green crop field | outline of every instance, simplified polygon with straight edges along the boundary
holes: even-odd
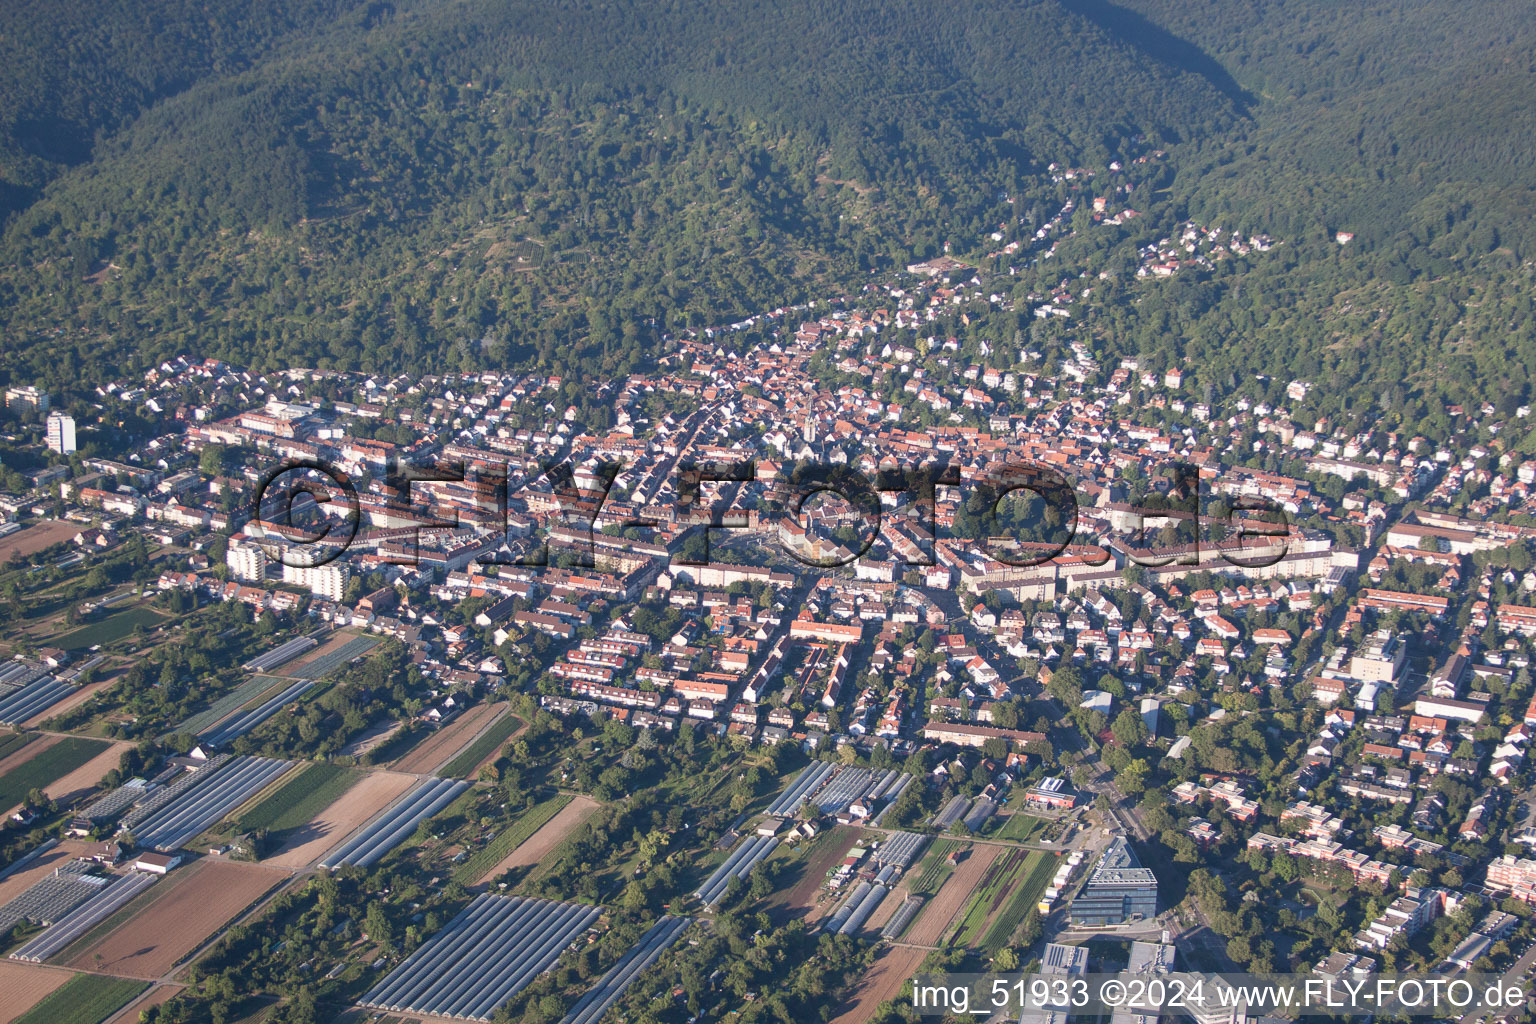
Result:
[[[68,737],[37,754],[0,777],[0,808],[8,808],[23,801],[30,790],[42,787],[83,765],[109,746],[105,740]]]
[[[1003,909],[988,928],[982,940],[981,946],[990,953],[1003,946],[1038,901],[1060,862],[1058,858],[1037,852],[1031,854],[1024,870],[1022,879],[1016,884]]]
[[[12,1024],[98,1024],[137,996],[148,987],[147,983],[135,980],[112,978],[90,974],[78,974],[15,1020]]]
[[[242,832],[262,828],[275,832],[300,827],[337,799],[361,779],[361,774],[349,769],[321,763],[308,766],[240,818],[239,827]]]
[[[530,837],[566,805],[573,798],[568,795],[562,794],[536,805],[486,845],[454,869],[453,879],[462,884],[473,884],[477,879]]]
[[[53,643],[66,650],[74,650],[112,643],[130,634],[138,625],[150,629],[167,621],[167,616],[148,607],[138,605],[113,614],[99,621],[82,626],[56,639]]]
[[[1018,849],[1010,849],[997,859],[987,870],[967,906],[954,939],[954,944],[968,947],[976,942],[991,912],[1031,857],[1038,856]]]
[[[940,839],[935,841],[920,866],[919,871],[910,889],[914,895],[933,895],[953,871],[953,866],[947,862],[947,854],[960,845],[956,840]]]
[[[35,733],[13,733],[0,735],[0,758],[6,757],[20,749],[37,737]]]
[[[513,732],[522,726],[522,720],[510,714],[503,714],[488,730],[457,755],[442,769],[441,774],[448,777],[464,777],[478,764],[509,739]]]
[[[1006,818],[991,838],[1025,841],[1044,824],[1044,820],[1030,815],[1019,813],[1013,813]]]
[[[265,675],[254,675],[218,698],[204,710],[191,716],[166,735],[177,733],[199,733],[254,701],[268,691],[279,685],[290,685],[292,681]]]

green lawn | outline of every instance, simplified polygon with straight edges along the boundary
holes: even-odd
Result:
[[[1007,817],[991,838],[1025,841],[1043,826],[1044,820],[1030,815],[1019,813],[1013,813]]]
[[[140,624],[149,630],[167,621],[168,616],[141,605],[112,614],[102,620],[82,626],[58,638],[54,643],[65,650],[75,650],[111,643],[129,635]]]
[[[275,832],[296,828],[304,824],[362,779],[362,774],[349,769],[316,762],[308,766],[239,818],[238,828],[243,832],[259,829]]]
[[[453,880],[466,885],[473,884],[482,875],[529,838],[567,804],[573,798],[564,793],[536,805],[482,848],[456,867],[453,873]]]
[[[447,777],[467,777],[467,773],[498,748],[523,724],[521,719],[509,714],[503,714],[490,728],[443,767],[440,774]]]
[[[98,1024],[136,997],[148,987],[147,983],[135,980],[111,978],[90,974],[78,974],[15,1020],[13,1024]]]
[[[78,768],[107,748],[110,744],[103,740],[74,737],[67,737],[0,777],[0,810],[21,803],[32,789],[40,788]]]

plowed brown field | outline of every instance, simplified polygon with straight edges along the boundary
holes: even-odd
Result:
[[[903,938],[905,942],[921,945],[936,945],[945,933],[950,923],[961,910],[990,865],[1003,847],[974,844],[939,890],[922,910]]]
[[[134,915],[91,946],[74,955],[69,964],[102,973],[153,980],[162,977],[216,932],[267,892],[290,877],[287,873],[252,864],[206,859],[179,870],[144,894],[142,907]]]
[[[375,771],[370,773],[308,823],[293,831],[282,848],[264,862],[276,867],[302,869],[322,856],[348,835],[386,807],[415,783],[414,777],[393,772]]]
[[[0,1000],[0,1024],[9,1024],[66,982],[73,976],[73,972],[44,966],[7,960],[0,960],[0,993],[4,993],[4,998]]]

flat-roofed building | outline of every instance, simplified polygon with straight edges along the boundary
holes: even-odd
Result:
[[[1156,917],[1158,893],[1155,874],[1141,864],[1125,838],[1120,836],[1111,843],[1071,906],[1071,920],[1074,925],[1104,926]]]

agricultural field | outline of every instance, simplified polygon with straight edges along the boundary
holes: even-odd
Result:
[[[83,840],[63,840],[20,869],[0,880],[0,906],[9,901],[38,881],[51,874],[60,866],[77,857],[88,855],[92,844]]]
[[[462,750],[440,769],[440,773],[445,776],[463,778],[474,778],[481,765],[494,758],[502,747],[526,725],[516,716],[508,714],[498,719],[492,726]]]
[[[968,849],[950,875],[924,907],[906,934],[904,940],[913,944],[936,946],[947,933],[976,888],[987,875],[989,870],[1003,848],[994,846],[974,845]]]
[[[948,863],[948,854],[963,844],[951,839],[938,839],[931,846],[918,867],[909,887],[911,893],[917,895],[931,895],[937,892],[953,871],[953,866]]]
[[[1001,823],[989,837],[1002,840],[1026,841],[1045,824],[1045,820],[1026,814],[1016,812],[1000,820]]]
[[[338,634],[303,661],[277,670],[280,675],[296,678],[320,679],[333,670],[370,650],[381,641],[379,637]]]
[[[468,743],[500,713],[505,709],[505,704],[480,704],[460,715],[453,721],[434,730],[412,748],[391,767],[395,770],[415,774],[433,772]]]
[[[251,864],[206,859],[179,870],[137,902],[132,916],[98,940],[76,951],[69,963],[80,968],[118,976],[156,979],[166,974],[246,908],[290,876],[286,873]]]
[[[275,676],[257,674],[249,677],[231,690],[219,697],[206,708],[183,721],[178,727],[166,734],[185,733],[198,734],[249,705],[254,706],[262,695],[280,685],[288,685],[287,681]]]
[[[240,817],[237,826],[241,832],[265,829],[271,832],[283,832],[301,826],[338,799],[361,780],[361,774],[354,770],[322,763],[314,763],[306,766]]]
[[[123,754],[134,747],[130,742],[113,742],[108,747],[77,768],[43,787],[45,794],[51,799],[61,803],[67,803],[74,797],[96,788],[107,773],[119,767]]]
[[[854,986],[847,1003],[839,1008],[843,1011],[831,1020],[831,1024],[864,1024],[871,1019],[880,1005],[898,995],[904,983],[916,973],[927,954],[926,950],[902,946],[889,946]]]
[[[0,540],[0,564],[7,564],[12,556],[18,554],[25,558],[56,544],[71,540],[84,529],[80,524],[51,520],[41,520]]]
[[[485,884],[512,868],[536,865],[552,850],[599,805],[588,797],[573,797],[562,794],[536,805],[477,854],[465,862],[455,874],[457,880],[470,880],[475,884]],[[497,858],[488,857],[487,850],[493,847],[504,852]],[[469,870],[471,864],[477,865],[475,872]]]
[[[862,829],[840,826],[822,833],[811,842],[810,848],[789,872],[798,871],[798,875],[793,876],[794,884],[790,885],[791,877],[784,877],[779,890],[770,901],[770,907],[784,912],[791,918],[813,916],[817,896],[831,871],[863,837]]]
[[[125,979],[104,977],[92,974],[77,974],[60,987],[54,990],[29,1010],[15,1019],[15,1024],[98,1024],[137,996],[147,987],[143,982]]]
[[[409,776],[391,772],[373,771],[364,773],[360,780],[312,815],[310,819],[295,826],[284,838],[284,845],[265,862],[277,867],[302,868],[308,866],[411,788],[416,780]]]
[[[29,747],[20,761],[14,761],[0,776],[0,809],[10,809],[21,803],[32,789],[39,789],[68,776],[110,747],[108,741],[69,736],[50,743]]]
[[[114,613],[99,621],[86,624],[55,639],[53,644],[66,650],[76,650],[113,643],[127,636],[140,626],[148,630],[164,624],[171,616],[143,605],[138,605]]]
[[[37,739],[39,734],[31,732],[17,732],[0,735],[0,775],[11,767],[7,762],[23,748]],[[17,757],[17,764],[22,759]]]
[[[1056,857],[1037,853],[1033,855],[1010,893],[1006,895],[1003,907],[996,913],[981,940],[982,949],[992,953],[1006,944],[1014,932],[1036,905],[1060,862]]]
[[[1034,854],[1018,849],[1009,849],[997,856],[974,892],[952,938],[952,944],[967,947],[975,945],[994,914],[998,912],[1017,881],[1026,873],[1026,865],[1033,861],[1044,860],[1043,855]]]
[[[54,968],[8,960],[0,960],[0,992],[4,992],[4,999],[0,1001],[0,1024],[9,1024],[71,980],[74,975],[70,972]]]

